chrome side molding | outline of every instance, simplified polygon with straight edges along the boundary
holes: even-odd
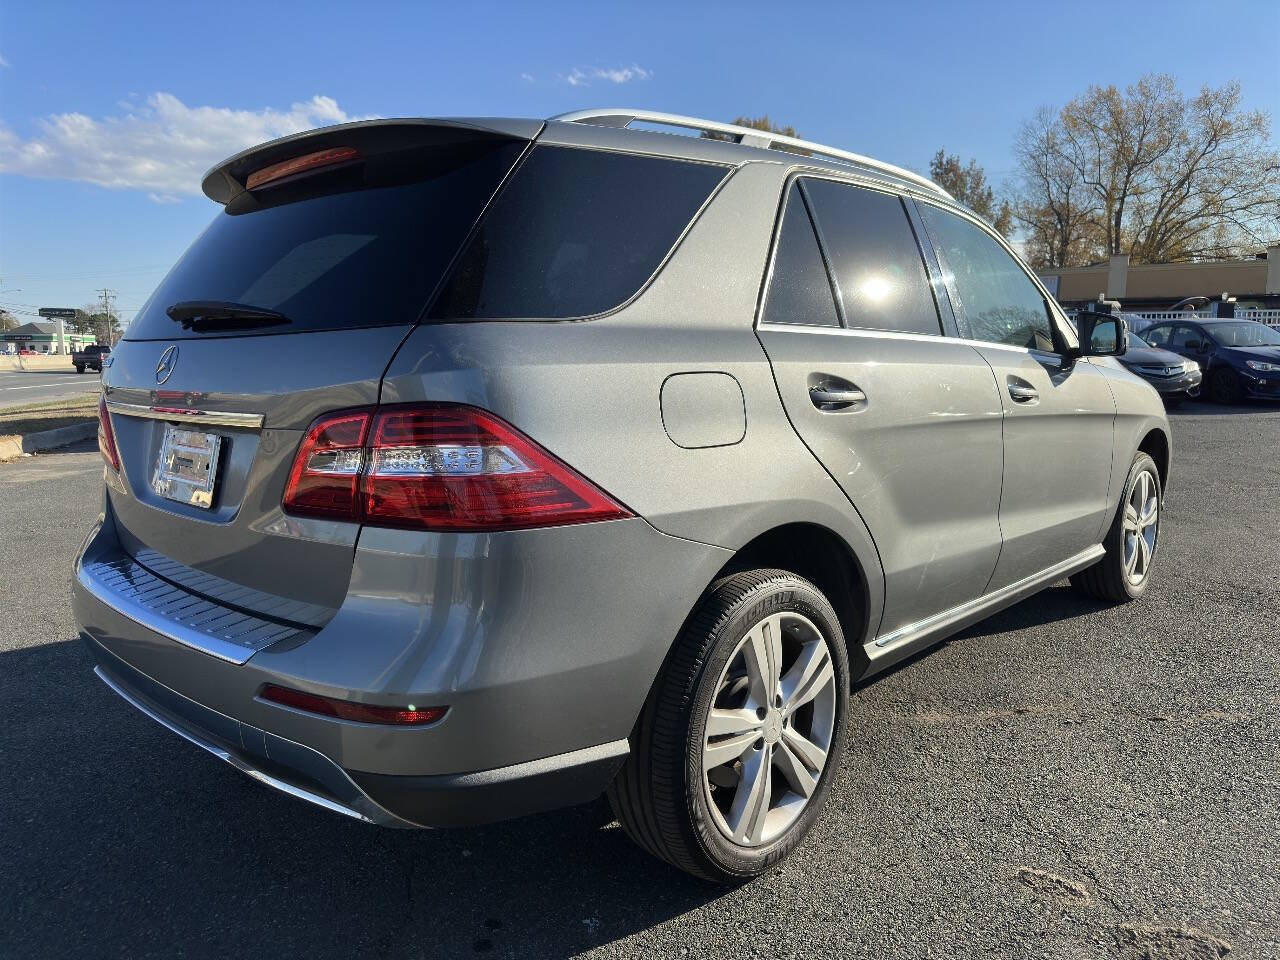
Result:
[[[1099,543],[1070,558],[1023,579],[920,621],[882,635],[864,646],[865,652],[878,668],[876,661],[885,658],[895,661],[947,634],[953,633],[1040,590],[1043,586],[1088,567],[1104,555],[1105,549]]]

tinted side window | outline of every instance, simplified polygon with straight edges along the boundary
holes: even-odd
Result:
[[[1039,290],[1020,266],[996,240],[967,220],[926,203],[917,205],[934,242],[952,273],[970,338],[1049,351],[1055,350],[1047,305]]]
[[[899,197],[832,181],[805,178],[803,182],[830,263],[848,327],[941,335],[940,321],[927,278],[922,255]]]
[[[763,314],[762,321],[774,323],[840,326],[827,271],[798,184],[793,184],[788,194]]]
[[[431,314],[436,319],[561,318],[588,316],[610,310],[634,295],[652,275],[690,221],[728,170],[723,166],[654,157],[540,145],[533,150],[486,215]]]
[[[1173,327],[1167,326],[1151,327],[1142,333],[1142,337],[1149,345],[1157,347],[1166,347]]]

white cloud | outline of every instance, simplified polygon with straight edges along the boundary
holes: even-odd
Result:
[[[527,72],[522,72],[520,75],[522,80],[528,83],[532,83],[536,80],[533,75]]]
[[[95,119],[81,113],[56,114],[39,121],[37,135],[25,140],[0,125],[0,171],[34,177],[84,181],[108,188],[145,190],[155,203],[175,203],[184,195],[200,194],[200,179],[210,167],[234,153],[264,141],[313,128],[354,120],[331,98],[318,95],[284,109],[239,110],[208,106],[189,107],[169,93],[157,92],[141,103],[121,103],[121,114]]]
[[[586,68],[578,67],[573,68],[564,78],[571,86],[580,87],[590,86],[593,81],[604,81],[615,84],[623,84],[636,80],[646,80],[652,77],[652,72],[636,64],[626,67],[604,68],[596,67],[590,67]]]
[[[0,55],[0,67],[7,68],[11,66],[10,62],[5,59],[3,55]]]

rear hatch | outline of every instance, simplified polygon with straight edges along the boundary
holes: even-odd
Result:
[[[225,206],[144,305],[113,355],[102,379],[122,468],[118,478],[109,475],[108,492],[122,549],[153,572],[213,599],[281,619],[318,625],[343,601],[351,571],[357,525],[285,515],[280,506],[293,460],[306,427],[322,412],[377,403],[381,376],[498,187],[541,128],[534,121],[379,121],[338,127],[274,142],[231,159],[207,175],[204,192]]]

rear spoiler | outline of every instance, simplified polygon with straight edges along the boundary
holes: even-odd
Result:
[[[253,147],[229,158],[208,171],[202,181],[203,193],[216,202],[225,205],[246,191],[245,182],[250,174],[265,167],[308,153],[331,148],[355,147],[364,157],[386,152],[471,140],[534,140],[546,124],[541,120],[511,118],[455,119],[412,118],[368,120],[325,127],[288,136]]]

